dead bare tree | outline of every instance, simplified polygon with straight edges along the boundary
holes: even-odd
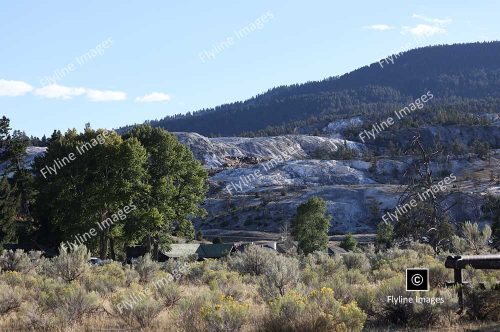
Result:
[[[425,148],[420,136],[416,134],[413,138],[409,146],[404,152],[407,155],[411,155],[412,159],[411,163],[404,173],[403,176],[406,180],[403,192],[401,194],[398,201],[398,206],[404,207],[405,213],[398,218],[395,227],[395,233],[403,242],[412,241],[419,241],[428,243],[432,245],[435,251],[438,251],[440,247],[450,243],[453,230],[450,221],[448,211],[458,202],[450,202],[450,191],[436,190],[438,184],[441,179],[437,180],[433,174],[433,164],[440,164],[436,159],[443,152],[439,149],[429,150]]]

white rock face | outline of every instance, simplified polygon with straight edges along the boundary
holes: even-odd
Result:
[[[341,131],[348,128],[349,127],[358,127],[362,125],[363,124],[363,120],[359,117],[353,117],[355,118],[345,119],[329,123],[323,130],[326,133],[334,135],[340,137],[340,131]]]
[[[261,160],[267,160],[276,159],[281,156],[291,156],[295,159],[304,159],[309,157],[315,150],[320,149],[327,151],[336,151],[340,146],[344,144],[344,140],[335,138],[301,135],[291,135],[272,137],[265,137],[247,138],[237,137],[207,138],[196,133],[174,133],[180,142],[190,147],[197,158],[203,162],[207,168],[221,168],[231,160],[237,158],[242,159],[253,159],[255,163]],[[350,141],[346,141],[347,146],[358,151],[364,151],[365,145]]]
[[[46,149],[45,147],[28,147],[26,151],[27,157],[26,155],[25,162],[28,168],[31,168],[33,162],[36,157],[45,153]],[[6,166],[5,163],[1,163],[3,164],[0,164],[0,174],[3,174],[4,170]],[[13,174],[8,174],[9,178]]]
[[[405,172],[410,160],[406,158],[391,159],[383,158],[374,163],[361,160],[315,160],[311,158],[316,150],[335,152],[345,141],[338,138],[301,135],[290,135],[274,137],[243,138],[239,137],[210,138],[194,133],[174,133],[181,143],[187,145],[210,172],[210,188],[204,207],[208,213],[207,218],[195,221],[197,227],[203,229],[223,229],[277,232],[283,223],[291,221],[298,206],[314,196],[322,197],[327,203],[328,212],[332,215],[331,231],[340,233],[353,232],[376,232],[376,225],[381,220],[373,217],[373,211],[393,210],[401,193],[398,177]],[[457,174],[471,167],[471,162],[453,160],[447,164],[447,171]],[[28,151],[27,164],[31,165],[35,157],[46,152],[45,148],[29,147]],[[363,144],[347,141],[348,146],[359,151],[366,150]],[[483,190],[499,195],[499,185]],[[441,174],[443,170],[433,169],[433,174]],[[341,128],[341,124],[337,124],[332,128]]]
[[[337,161],[303,160],[293,160],[280,163],[270,163],[268,162],[249,167],[244,167],[224,170],[214,175],[211,179],[218,181],[225,188],[229,185],[233,186],[230,191],[246,192],[260,190],[272,186],[316,186],[342,184],[372,184],[376,182],[369,178],[366,173],[350,166],[348,162]]]

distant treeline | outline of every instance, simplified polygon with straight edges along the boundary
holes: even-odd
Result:
[[[383,67],[376,63],[363,67],[345,75],[332,77],[319,81],[287,86],[280,86],[242,102],[237,102],[182,115],[169,116],[160,120],[148,121],[149,125],[161,127],[170,131],[192,131],[208,136],[248,135],[266,133],[280,134],[300,130],[305,126],[316,123],[318,119],[335,119],[352,116],[358,113],[378,115],[388,108],[399,108],[429,90],[442,105],[452,104],[459,108],[468,106],[468,103],[491,103],[491,112],[498,112],[496,99],[500,97],[500,42],[478,43],[435,46],[416,49],[402,53],[394,63]],[[468,101],[465,105],[460,105],[461,98]],[[131,127],[121,128],[125,131]]]

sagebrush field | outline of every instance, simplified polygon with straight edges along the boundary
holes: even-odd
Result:
[[[465,269],[464,278],[471,285],[465,289],[465,310],[460,313],[455,289],[443,287],[446,281],[452,280],[452,271],[445,268],[443,262],[446,254],[436,255],[429,245],[413,244],[404,249],[394,248],[376,251],[373,246],[338,256],[330,257],[323,253],[314,253],[306,256],[282,255],[268,249],[252,246],[223,260],[154,262],[146,255],[131,266],[113,262],[100,266],[88,265],[89,252],[82,246],[51,259],[42,258],[36,253],[4,251],[0,259],[1,272],[0,279],[0,330],[65,331],[143,330],[148,331],[359,331],[363,329],[396,327],[412,329],[450,327],[457,330],[465,324],[473,323],[486,326],[500,320],[500,292],[494,290],[500,278],[500,271]],[[409,266],[429,268],[431,291],[417,294],[405,291],[405,269]],[[442,304],[393,304],[386,302],[389,295],[396,296],[417,296],[443,298]]]

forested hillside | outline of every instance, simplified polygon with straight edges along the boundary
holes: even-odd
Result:
[[[392,60],[382,60],[338,77],[331,77],[320,81],[277,87],[243,102],[222,105],[215,108],[201,110],[191,114],[171,116],[160,120],[148,122],[154,126],[158,126],[171,131],[191,131],[206,135],[240,135],[246,132],[256,132],[260,130],[260,134],[273,134],[288,133],[304,126],[316,123],[359,114],[374,115],[387,108],[400,107],[429,90],[435,95],[434,102],[440,105],[452,104],[459,108],[463,98],[479,101],[488,106],[490,112],[498,112],[497,103],[485,98],[498,98],[500,94],[500,42],[487,42],[426,47],[412,50],[393,56]]]

